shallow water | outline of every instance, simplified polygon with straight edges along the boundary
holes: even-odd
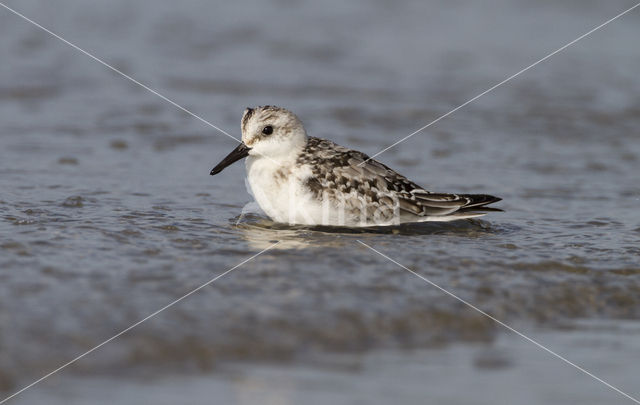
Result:
[[[29,395],[85,395],[68,388],[81,375],[90,377],[96,393],[122,380],[144,391],[142,376],[198,384],[199,378],[225,378],[221,369],[235,363],[280,368],[293,377],[298,367],[315,369],[319,359],[355,356],[398,356],[392,361],[370,361],[353,373],[366,385],[376,384],[372,369],[391,375],[406,363],[405,350],[428,350],[407,367],[434,356],[451,365],[481,344],[499,352],[509,332],[356,242],[362,241],[534,338],[540,335],[579,364],[594,341],[607,347],[602,356],[588,356],[590,371],[633,395],[636,390],[619,369],[637,373],[637,333],[592,334],[592,325],[616,331],[623,320],[633,325],[640,316],[640,130],[640,53],[637,46],[639,12],[629,14],[380,156],[380,160],[434,191],[490,193],[505,199],[497,205],[506,211],[477,220],[407,226],[382,230],[307,229],[274,224],[254,213],[239,217],[249,200],[240,163],[211,178],[207,172],[236,144],[230,139],[7,12],[0,9],[0,326],[0,388],[9,394],[279,240],[279,245],[71,366]],[[490,4],[438,2],[297,4],[280,1],[217,5],[202,1],[85,2],[68,0],[52,3],[25,0],[6,3],[238,137],[240,115],[246,105],[273,104],[289,107],[301,117],[310,133],[373,154],[632,5],[619,0],[600,4],[571,1],[562,4],[495,1]],[[462,374],[457,384],[477,388],[451,393],[444,380],[400,379],[407,389],[446,404],[474,401],[486,370],[477,366]],[[580,401],[586,397],[625,400],[584,375],[580,385],[557,386],[538,380],[534,394],[519,403]],[[515,350],[506,365],[516,386],[526,386],[537,367],[530,364],[539,348]],[[576,371],[553,357],[544,371],[551,381]],[[328,376],[322,389],[304,393],[318,402],[340,387]],[[219,391],[198,386],[196,402]]]
[[[74,404],[92,403],[97,405],[114,403],[201,404],[215,392],[216,403],[266,404],[347,404],[380,403],[422,404],[428,401],[451,404],[470,404],[469,393],[473,393],[473,404],[492,405],[498,403],[520,404],[543,403],[577,403],[585,404],[626,403],[609,389],[594,389],[592,379],[570,367],[566,367],[550,356],[541,355],[540,349],[514,335],[501,335],[491,343],[455,344],[442,348],[396,351],[382,350],[361,354],[325,355],[320,359],[302,365],[236,364],[220,366],[213,373],[184,374],[167,378],[144,378],[136,381],[99,377],[61,377],[57,383],[44,382],[41,388],[25,394],[23,403]],[[620,385],[630,388],[637,382],[636,365],[625,360],[625,353],[638,351],[638,323],[616,322],[596,325],[592,322],[579,322],[579,330],[538,333],[538,337],[554,347],[562,347],[565,355],[579,359],[584,367],[604,371]]]

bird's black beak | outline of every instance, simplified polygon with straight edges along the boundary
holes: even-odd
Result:
[[[243,143],[241,143],[230,153],[216,166],[211,170],[210,175],[215,175],[221,172],[223,169],[237,161],[248,156],[249,152],[252,149],[248,147]]]

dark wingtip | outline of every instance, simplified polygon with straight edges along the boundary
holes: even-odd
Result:
[[[470,199],[470,202],[462,208],[468,208],[481,207],[498,202],[502,200],[502,198],[484,194],[466,194],[461,196],[463,196]]]

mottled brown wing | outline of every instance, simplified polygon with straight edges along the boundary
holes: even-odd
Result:
[[[367,203],[393,205],[394,196],[398,201],[400,210],[417,216],[434,215],[446,215],[465,207],[480,206],[499,200],[494,197],[481,195],[460,195],[429,192],[383,164],[369,158],[366,154],[340,146],[330,141],[318,138],[309,138],[306,148],[297,161],[302,164],[309,164],[313,173],[306,184],[318,198],[328,197],[337,200],[342,195],[355,193]]]

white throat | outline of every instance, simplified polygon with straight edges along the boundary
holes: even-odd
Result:
[[[304,206],[310,196],[308,191],[303,185],[311,173],[309,167],[303,168],[295,163],[305,144],[294,147],[290,146],[276,154],[260,155],[250,153],[245,162],[248,182],[251,188],[251,193],[264,212],[275,221],[287,223],[303,223],[308,222],[303,218],[298,218],[294,211],[292,218],[292,206]]]

